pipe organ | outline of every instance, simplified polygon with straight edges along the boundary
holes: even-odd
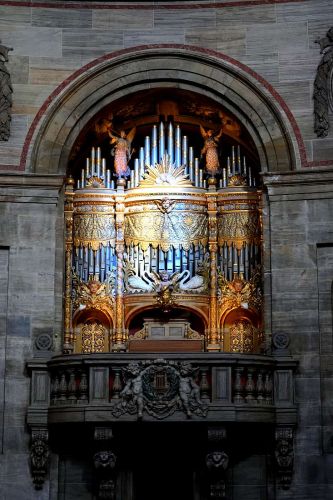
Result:
[[[113,179],[113,171],[102,157],[100,148],[92,148],[91,155],[76,182],[69,178],[66,188],[65,218],[66,222],[65,328],[64,352],[106,352],[110,350],[123,351],[129,349],[131,324],[139,314],[158,314],[160,322],[167,322],[172,311],[175,316],[185,310],[190,317],[197,316],[205,328],[196,334],[205,341],[205,348],[210,351],[258,352],[263,341],[261,271],[262,236],[260,209],[260,191],[256,186],[256,178],[239,147],[232,147],[217,177],[207,176],[204,163],[177,124],[160,122],[152,127],[151,134],[146,136],[135,158],[131,158],[128,178]]]

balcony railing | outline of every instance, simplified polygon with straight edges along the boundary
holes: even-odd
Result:
[[[258,355],[197,353],[185,354],[124,354],[103,354],[60,356],[48,360],[34,360],[27,365],[31,373],[31,400],[28,415],[28,423],[32,425],[62,422],[82,422],[130,420],[137,420],[141,405],[142,418],[147,419],[164,418],[171,420],[191,417],[196,420],[289,423],[296,423],[296,408],[294,402],[294,373],[296,369],[296,362],[290,357],[271,357]],[[159,408],[168,402],[168,398],[173,401],[179,400],[172,411],[158,413],[154,412],[154,405]],[[187,407],[187,403],[191,403],[191,397],[201,402],[204,410],[191,412]]]
[[[212,353],[150,354],[116,353],[112,354],[73,355],[53,357],[50,361],[34,360],[27,365],[31,373],[31,400],[28,415],[29,425],[66,422],[129,421],[139,418],[150,420],[158,419],[177,420],[190,418],[197,420],[241,422],[296,423],[296,408],[294,402],[294,374],[297,363],[290,357],[274,357],[255,355]]]

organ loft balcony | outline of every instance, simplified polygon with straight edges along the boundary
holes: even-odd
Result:
[[[28,413],[28,424],[32,427],[78,423],[152,421],[182,421],[295,425],[294,378],[296,363],[289,354],[287,336],[282,333],[275,337],[272,352],[271,339],[264,322],[262,193],[257,158],[240,123],[209,103],[207,109],[213,109],[211,119],[185,118],[179,110],[172,116],[167,113],[130,121],[125,117],[120,127],[114,118],[101,117],[94,122],[94,141],[85,160],[73,159],[73,175],[66,179],[64,217],[65,234],[64,321],[62,353],[52,357],[37,357],[28,364],[31,375],[31,402]],[[170,107],[170,103],[160,102],[159,110]],[[107,148],[111,144],[112,159],[110,163]],[[85,143],[82,138],[75,150]]]

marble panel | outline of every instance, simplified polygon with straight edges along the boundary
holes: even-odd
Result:
[[[12,84],[23,84],[28,83],[29,73],[29,57],[25,56],[18,56],[11,52],[10,51],[9,57],[9,61],[6,63],[8,71],[10,72]]]
[[[15,56],[20,55],[18,56],[53,57],[62,57],[62,50],[61,46],[62,34],[60,29],[53,28],[23,27],[18,30],[9,30],[0,26],[0,39],[9,46],[13,47]]]
[[[291,61],[295,59],[295,52],[305,50],[307,49],[308,45],[307,22],[300,22],[298,23],[285,23],[250,26],[247,29],[246,40],[247,50],[247,54],[272,53],[288,53],[288,56]]]
[[[55,85],[59,84],[69,76],[74,71],[70,70],[50,69],[30,68],[29,83],[38,85],[51,84],[55,84]]]
[[[332,15],[332,0],[307,0],[309,1],[297,2],[287,2],[276,5],[276,14],[277,22],[296,22],[300,20],[306,19],[309,21],[314,21],[320,19],[328,20]]]
[[[85,30],[85,31],[69,29],[63,29],[62,45],[63,49],[63,55],[71,57],[83,56],[87,59],[89,55],[92,57],[97,57],[113,51],[115,51],[123,48],[123,34],[121,30],[114,30],[110,31],[106,30]]]
[[[214,29],[190,28],[185,30],[185,42],[191,45],[195,45],[207,48],[211,48],[230,55],[238,56],[242,55],[245,56],[245,28],[242,26],[237,26],[232,28],[227,28],[219,31]]]
[[[304,81],[308,80],[311,82],[314,80],[317,68],[320,58],[318,50],[300,50],[296,47],[292,57],[287,53],[279,53],[279,73],[281,82],[288,81]]]
[[[31,8],[29,7],[20,6],[20,9],[15,6],[2,5],[1,8],[0,24],[0,28],[4,27],[15,26],[31,26]],[[5,41],[3,39],[3,44]]]
[[[155,10],[154,15],[154,28],[167,29],[171,26],[174,28],[185,28],[192,29],[199,28],[214,29],[216,26],[216,13],[215,9],[209,9],[199,8],[201,9],[185,10]]]
[[[88,9],[55,9],[39,8],[37,9],[32,9],[31,22],[32,26],[43,27],[77,28],[84,30],[92,27],[92,12]]]
[[[276,23],[275,5],[262,5],[258,8],[251,6],[247,6],[239,7],[239,6],[217,9],[216,19],[217,29],[222,29],[233,24],[240,25],[238,24],[251,25],[259,25],[267,23]]]
[[[322,160],[333,159],[333,138],[329,137],[324,139],[319,139],[313,140],[313,160],[315,161]]]
[[[185,35],[184,30],[172,29],[154,29],[152,30],[140,30],[124,31],[124,47],[127,48],[138,45],[155,44],[168,43],[172,43],[185,44]]]
[[[244,64],[245,64],[255,71],[261,76],[265,78],[270,83],[274,84],[279,81],[279,58],[277,53],[270,53],[272,54],[248,55],[242,56],[238,59]]]
[[[15,98],[13,102],[12,110],[13,114],[23,115],[32,114],[36,113],[42,104],[55,88],[55,85],[38,85],[30,84],[26,85],[22,84],[15,84],[13,86]]]
[[[296,82],[283,82],[275,84],[275,88],[277,91],[285,101],[291,110],[309,110],[312,106],[312,99],[311,86],[310,82],[306,81],[298,81]]]
[[[122,29],[126,30],[131,29],[146,28],[153,28],[154,16],[154,10],[136,10],[135,12],[132,10],[98,10],[94,9],[92,12],[92,27],[99,29]]]

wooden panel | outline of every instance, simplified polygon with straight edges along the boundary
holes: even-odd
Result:
[[[275,401],[276,405],[282,404],[293,404],[292,371],[290,370],[276,370],[274,376]]]
[[[132,352],[203,352],[203,340],[198,340],[182,339],[166,340],[130,340],[129,345],[129,351]]]
[[[108,403],[109,399],[109,369],[105,367],[90,367],[89,399],[90,403]]]
[[[214,367],[212,371],[212,397],[213,401],[217,401],[221,403],[227,404],[231,404],[231,367],[226,367],[216,368]]]
[[[48,405],[49,403],[50,385],[49,374],[46,370],[40,371],[35,370],[32,374],[32,378],[31,387],[32,387],[31,394],[31,406],[40,405]]]

